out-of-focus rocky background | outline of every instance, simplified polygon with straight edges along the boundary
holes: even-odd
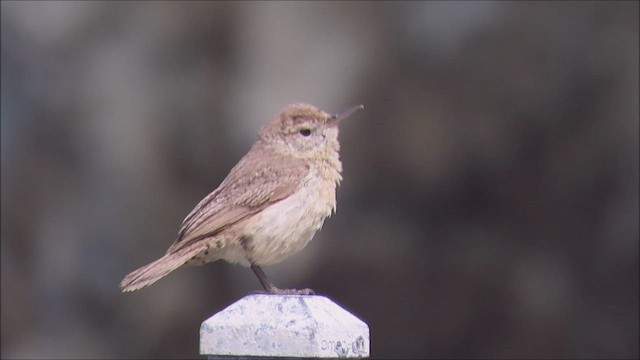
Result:
[[[343,124],[341,135],[345,179],[338,192],[338,211],[304,252],[265,271],[282,287],[311,287],[349,309],[370,324],[373,357],[638,358],[638,241],[639,161],[638,2],[113,2],[1,2],[1,241],[2,358],[198,358],[198,329],[201,321],[260,286],[250,270],[222,263],[180,270],[149,288],[133,294],[120,294],[117,283],[128,272],[162,255],[176,234],[182,219],[202,197],[215,188],[251,145],[260,126],[288,103],[305,101],[332,112],[362,102],[367,108]]]

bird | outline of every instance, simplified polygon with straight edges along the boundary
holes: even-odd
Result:
[[[336,211],[336,189],[342,180],[342,164],[339,157],[338,127],[340,122],[365,106],[357,105],[335,114],[330,114],[310,104],[296,103],[286,106],[261,128],[257,139],[246,155],[239,160],[219,186],[199,202],[183,221],[177,237],[162,257],[126,275],[119,285],[123,292],[130,292],[150,285],[182,266],[199,265],[221,260],[250,267],[257,277],[266,294],[315,294],[312,289],[282,289],[275,286],[267,277],[261,267],[278,263],[302,250],[322,227],[325,220]]]

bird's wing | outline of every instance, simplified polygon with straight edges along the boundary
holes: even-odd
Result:
[[[286,198],[299,189],[310,169],[303,160],[293,159],[267,149],[260,149],[259,153],[251,150],[232,170],[220,186],[201,201],[195,207],[184,220],[177,239],[166,253],[171,253],[210,237],[227,227],[260,211],[271,204]]]

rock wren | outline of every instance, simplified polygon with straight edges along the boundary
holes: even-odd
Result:
[[[341,180],[342,165],[339,159],[338,122],[365,106],[355,106],[335,115],[331,115],[309,104],[293,104],[287,106],[260,130],[257,140],[249,151],[231,170],[220,186],[200,201],[184,220],[177,238],[163,257],[128,274],[119,285],[124,292],[136,290],[151,284],[183,265],[200,265],[222,259],[229,262],[251,267],[267,293],[278,294],[313,294],[312,290],[279,289],[269,281],[260,266],[278,263],[303,249],[336,208],[336,188]]]

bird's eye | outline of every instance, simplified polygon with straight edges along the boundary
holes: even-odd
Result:
[[[299,132],[301,135],[306,137],[310,135],[311,134],[311,130],[306,128],[302,128],[304,129],[300,129]]]

